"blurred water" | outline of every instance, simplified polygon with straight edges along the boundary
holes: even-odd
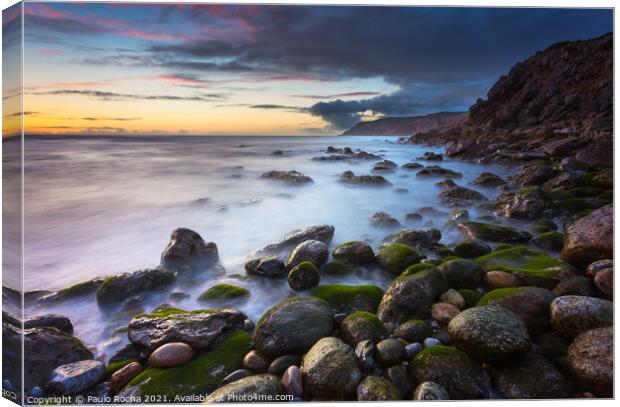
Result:
[[[387,188],[349,187],[338,182],[338,175],[347,170],[369,175],[376,160],[348,162],[320,162],[310,158],[323,154],[327,146],[358,148],[402,164],[413,161],[427,151],[441,152],[439,148],[396,144],[396,137],[341,136],[337,137],[271,137],[27,138],[25,149],[25,290],[58,289],[99,276],[110,275],[155,266],[172,230],[178,227],[189,227],[217,244],[225,274],[208,274],[183,282],[164,293],[154,293],[140,307],[124,312],[98,309],[93,296],[58,306],[34,307],[26,311],[30,315],[55,312],[69,316],[74,323],[77,336],[108,354],[126,340],[125,333],[113,334],[114,329],[124,326],[132,315],[164,302],[188,309],[204,308],[213,304],[199,304],[195,298],[214,283],[230,282],[250,288],[253,294],[246,302],[234,305],[255,320],[270,306],[290,294],[286,280],[246,279],[243,267],[249,253],[279,239],[289,231],[314,224],[332,224],[336,230],[332,246],[351,240],[368,240],[376,247],[389,232],[369,226],[369,219],[374,212],[386,211],[403,223],[405,214],[425,205],[441,209],[437,199],[439,178],[417,178],[414,171],[402,169],[384,175],[394,186]],[[484,170],[506,176],[508,168],[494,165],[483,166],[456,160],[447,160],[439,163],[421,162],[426,165],[436,164],[464,173],[457,183],[467,187]],[[287,186],[261,179],[260,175],[267,170],[296,170],[313,178],[314,183],[304,186]],[[390,279],[377,271],[336,279],[323,277],[322,282],[370,283],[385,287]],[[425,216],[424,222],[411,228],[428,228],[427,221],[442,229],[444,244],[457,240],[456,231],[444,229],[445,217],[433,219]],[[175,302],[168,298],[170,291],[183,291],[191,297]],[[476,188],[492,199],[498,190]],[[395,188],[407,188],[409,193],[396,193]],[[283,150],[284,156],[272,155],[274,150]]]

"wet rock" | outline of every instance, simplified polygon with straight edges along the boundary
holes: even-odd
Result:
[[[437,166],[428,166],[417,172],[417,176],[421,177],[430,176],[439,176],[449,178],[462,178],[462,173],[458,172]]]
[[[155,349],[148,359],[149,366],[154,367],[171,367],[185,364],[191,360],[195,354],[195,352],[193,348],[187,344],[182,342],[169,342]]]
[[[558,284],[552,291],[558,296],[573,295],[577,295],[581,296],[590,297],[594,296],[594,291],[590,279],[584,276],[574,276],[561,281]]]
[[[444,275],[435,268],[430,268],[411,275],[400,276],[391,284],[385,292],[382,299],[377,312],[378,317],[385,323],[388,322],[399,324],[410,319],[419,318],[424,319],[430,317],[430,313],[432,305],[441,293],[445,292],[449,287]]]
[[[397,388],[388,380],[384,378],[375,376],[367,376],[358,386],[356,392],[358,401],[382,401],[399,400],[401,399],[401,395]]]
[[[454,187],[455,187],[458,185],[451,179],[448,178],[443,180],[436,182],[435,185],[443,189],[448,189]]]
[[[384,160],[377,163],[373,166],[373,171],[379,171],[379,172],[383,171],[387,172],[391,172],[398,167],[398,165],[392,161],[388,160]]]
[[[479,239],[469,239],[460,243],[454,247],[454,251],[457,256],[467,258],[473,258],[485,255],[492,251],[491,247],[485,242]]]
[[[309,240],[318,240],[328,245],[332,240],[335,228],[330,225],[317,225],[293,231],[288,234],[281,240],[265,247],[258,252],[261,253],[267,253],[272,254],[294,249],[298,245]]]
[[[413,395],[413,400],[449,400],[449,395],[447,391],[440,385],[434,382],[427,381],[419,384],[416,388]]]
[[[335,315],[341,315],[345,316],[357,311],[363,311],[372,313],[376,312],[378,306],[384,292],[379,287],[371,285],[345,285],[331,284],[318,286],[312,290],[312,296],[325,300],[329,303]]]
[[[240,379],[219,388],[209,395],[207,399],[209,403],[220,402],[232,402],[240,400],[252,400],[258,395],[265,397],[272,397],[274,400],[276,396],[286,394],[279,378],[273,375],[267,374],[259,374]]]
[[[275,256],[268,256],[252,260],[246,263],[245,268],[246,272],[251,275],[257,275],[270,278],[280,278],[286,276],[287,270],[285,263]]]
[[[219,383],[218,387],[222,387],[226,385],[236,381],[250,376],[254,374],[250,370],[244,369],[238,369],[231,373],[227,376]]]
[[[484,274],[482,267],[473,261],[464,259],[454,259],[442,263],[438,266],[438,270],[445,276],[450,286],[457,289],[464,288],[468,288],[473,289],[479,286],[480,283]]]
[[[497,198],[497,207],[496,214],[507,218],[522,219],[536,219],[540,217],[546,206],[545,199],[541,189],[535,186],[531,186],[515,192],[508,192]]]
[[[474,290],[468,289],[459,289],[458,291],[461,295],[465,301],[465,305],[464,309],[470,308],[476,306],[478,302],[481,298],[481,294]]]
[[[357,363],[357,358],[352,348],[337,338],[327,337],[316,342],[304,357],[302,362],[301,371],[303,377],[304,387],[308,393],[314,396],[349,396],[355,393],[358,383],[362,380],[362,375]]]
[[[392,228],[397,228],[401,226],[399,222],[386,212],[377,212],[372,215],[370,220],[370,224],[379,228],[383,228],[387,229]]]
[[[612,299],[613,297],[614,284],[613,281],[613,268],[609,268],[602,270],[595,275],[594,280],[595,289],[599,296],[608,299]]]
[[[496,305],[507,309],[513,312],[520,317],[527,327],[529,334],[535,334],[547,332],[551,330],[550,315],[550,305],[557,295],[547,289],[536,287],[516,287],[514,288],[505,288],[492,290],[481,298],[477,305]]]
[[[133,295],[168,286],[174,282],[175,276],[173,272],[155,268],[157,269],[148,269],[140,270],[130,273],[126,273],[107,278],[98,289],[96,295],[98,304],[106,305],[120,302]]]
[[[566,230],[566,238],[564,246],[560,256],[562,260],[579,267],[584,267],[595,261],[612,258],[613,254],[613,205],[609,204],[574,222]]]
[[[493,290],[503,288],[518,287],[523,285],[522,281],[516,276],[507,272],[499,271],[490,271],[484,274],[482,281],[482,285],[489,290]]]
[[[244,368],[258,373],[263,373],[267,371],[270,364],[270,360],[266,356],[255,350],[252,350],[245,355],[243,359],[243,364]]]
[[[289,287],[295,291],[301,291],[313,288],[319,285],[320,275],[318,268],[312,263],[308,261],[304,261],[295,266],[290,272],[288,276]]]
[[[455,223],[459,223],[460,222],[469,220],[470,214],[469,216],[469,212],[465,209],[457,208],[451,211],[449,215],[449,220]]]
[[[104,278],[97,278],[74,285],[57,291],[43,296],[38,300],[42,303],[49,303],[65,301],[93,294],[105,280]]]
[[[468,221],[470,222],[464,222],[458,225],[459,231],[470,238],[476,238],[493,242],[504,243],[524,242],[530,240],[532,236],[528,232],[515,229],[510,227],[480,222]]]
[[[260,178],[281,182],[287,185],[302,185],[314,182],[311,178],[297,171],[269,171],[262,174]]]
[[[298,366],[293,365],[288,367],[284,374],[282,378],[282,383],[287,394],[299,397],[303,396],[303,385],[301,372]]]
[[[392,185],[389,181],[382,176],[378,175],[356,175],[351,171],[345,171],[339,178],[340,182],[348,184],[356,185],[377,186],[382,187]]]
[[[613,325],[613,302],[595,297],[585,297],[572,295],[558,297],[552,302],[550,307],[551,317],[551,324],[555,330],[569,337],[574,337],[586,331],[596,328]]]
[[[222,301],[241,298],[242,297],[246,297],[250,295],[250,291],[242,287],[237,286],[230,284],[218,284],[211,287],[201,294],[198,299],[201,301],[215,301],[219,300]]]
[[[397,366],[392,366],[386,369],[384,375],[396,388],[400,394],[403,399],[408,399],[411,393],[411,381],[408,375],[406,368],[401,365],[395,365]]]
[[[422,164],[414,162],[410,162],[402,165],[402,168],[412,170],[414,169],[418,169],[424,167]]]
[[[383,243],[401,243],[409,246],[413,248],[428,249],[434,249],[441,239],[441,232],[437,229],[430,229],[426,231],[422,230],[416,230],[412,231],[408,230],[403,230],[395,234],[389,235],[384,238]]]
[[[392,366],[400,363],[406,356],[405,352],[405,348],[403,342],[396,339],[389,338],[381,341],[376,344],[376,348],[375,357],[378,363],[383,366],[386,367]]]
[[[212,242],[206,243],[198,233],[186,228],[178,228],[172,232],[170,239],[166,247],[161,254],[161,263],[163,267],[174,269],[183,266],[187,266],[199,268],[206,268],[211,267],[217,264],[219,260],[218,250],[216,244]]]
[[[457,291],[453,289],[450,289],[440,295],[439,300],[441,303],[445,303],[450,304],[454,306],[459,310],[464,309],[466,304],[465,300],[461,294]]]
[[[575,157],[565,157],[560,162],[559,169],[564,172],[568,171],[581,170],[588,170],[590,167],[590,165],[586,163],[576,159]]]
[[[51,377],[47,385],[47,390],[55,394],[68,395],[78,394],[92,387],[98,383],[103,379],[105,372],[105,367],[100,361],[92,360],[84,360],[60,366],[53,370]]]
[[[452,304],[444,303],[434,303],[431,309],[431,315],[433,319],[441,323],[446,323],[450,322],[453,318],[459,314],[460,310]]]
[[[557,370],[553,363],[542,356],[532,352],[530,352],[522,356],[502,365],[498,368],[494,370],[492,375],[495,386],[506,398],[513,399],[556,399],[569,398],[573,397],[573,390],[570,381]]]
[[[576,136],[567,137],[547,142],[541,146],[541,149],[546,155],[554,157],[557,156],[563,156],[574,150],[578,148],[584,144],[584,140]]]
[[[255,348],[266,355],[273,358],[283,355],[304,353],[321,338],[331,335],[333,328],[333,314],[328,302],[313,297],[294,297],[285,300],[269,309],[258,322],[255,331],[254,338]]]
[[[337,276],[343,276],[352,273],[356,270],[349,265],[340,261],[333,261],[325,264],[322,269],[323,273],[330,275]]]
[[[441,202],[449,206],[454,207],[469,206],[476,203],[483,203],[488,202],[488,199],[482,194],[474,190],[459,186],[454,186],[439,193],[439,198]]]
[[[268,373],[280,376],[291,366],[296,365],[294,366],[299,366],[301,359],[301,355],[283,355],[273,360],[269,366]]]
[[[613,347],[613,326],[608,326],[587,331],[579,335],[570,346],[567,355],[570,366],[577,376],[584,387],[592,390],[599,397],[613,397],[613,379],[614,365],[613,360],[614,356]]]
[[[45,315],[37,316],[25,319],[24,322],[24,329],[28,329],[42,327],[52,327],[57,329],[70,335],[73,334],[73,326],[69,318],[61,315],[51,314],[47,314]]]
[[[489,394],[491,387],[490,378],[484,369],[474,360],[465,353],[457,349],[440,345],[436,345],[425,349],[412,359],[409,365],[409,374],[414,378],[416,383],[434,382],[443,387],[452,399],[475,399],[484,398]]]
[[[138,360],[142,362],[145,362],[150,354],[151,351],[146,348],[132,343],[128,343],[115,352],[110,358],[109,361],[110,364],[117,362],[120,362],[132,359]]]
[[[426,338],[432,335],[432,329],[425,321],[417,319],[413,319],[404,322],[397,327],[394,331],[394,335],[398,338],[404,339],[405,341],[413,343],[420,343]]]
[[[409,360],[416,356],[418,353],[422,351],[424,347],[421,343],[410,343],[405,346],[405,349],[406,359]]]
[[[110,388],[113,392],[117,393],[128,383],[143,370],[142,364],[138,362],[131,362],[114,372],[110,377]]]
[[[595,275],[604,270],[609,269],[613,269],[613,260],[609,259],[599,260],[589,264],[586,270],[586,275],[593,279]]]
[[[203,310],[189,312],[174,308],[164,308],[154,313],[135,317],[129,322],[128,338],[135,344],[151,349],[156,349],[169,342],[184,342],[195,349],[209,349],[216,345],[232,331],[243,329],[244,322],[247,317],[241,312],[233,309]]]
[[[564,234],[557,232],[547,232],[539,235],[532,239],[532,243],[538,246],[551,251],[559,252],[562,250],[564,243]]]
[[[495,187],[505,185],[507,182],[497,175],[493,173],[487,172],[483,172],[472,182],[475,184],[484,186]]]
[[[376,256],[377,263],[382,269],[395,276],[399,275],[408,267],[414,264],[419,263],[422,259],[422,255],[416,250],[402,243],[394,243],[383,246],[377,253]]]
[[[448,329],[451,338],[459,349],[463,350],[468,354],[485,361],[497,361],[509,355],[526,351],[530,349],[529,336],[526,326],[519,316],[505,308],[492,305],[487,305],[470,308],[462,312],[450,321]]]
[[[355,346],[360,342],[367,340],[371,341],[374,343],[378,342],[387,337],[387,331],[376,315],[368,312],[358,311],[347,316],[340,325],[340,335],[343,340],[351,346]]]
[[[308,240],[301,243],[293,249],[286,262],[286,267],[290,270],[294,267],[303,262],[308,261],[312,263],[317,267],[323,266],[327,260],[329,253],[326,243],[316,240]]]
[[[521,187],[533,185],[539,185],[543,183],[553,177],[554,173],[553,169],[550,166],[542,164],[528,164],[520,168],[518,174],[514,176],[512,180],[515,185]]]
[[[347,264],[354,265],[367,265],[375,262],[375,256],[371,246],[366,243],[359,241],[350,241],[336,247],[333,252],[333,256],[334,260],[341,261]]]
[[[374,366],[375,356],[375,346],[373,342],[369,340],[358,342],[355,348],[355,353],[360,363],[360,366],[364,372],[370,372]]]

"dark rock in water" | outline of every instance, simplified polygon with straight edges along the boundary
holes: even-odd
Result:
[[[468,206],[477,203],[481,203],[488,202],[488,199],[482,194],[476,191],[464,187],[454,186],[439,193],[439,198],[442,203],[452,207],[457,207]]]
[[[156,268],[157,269],[146,269],[114,276],[107,278],[97,291],[97,302],[100,304],[110,304],[120,302],[133,295],[168,286],[174,282],[175,276],[173,272]]]
[[[601,327],[613,325],[613,302],[611,301],[594,297],[586,297],[574,295],[569,295],[556,298],[551,304],[550,308],[551,316],[551,324],[555,330],[569,337],[574,337],[588,330]]]
[[[217,402],[229,402],[237,400],[252,400],[258,395],[265,397],[270,397],[275,400],[277,396],[281,396],[286,393],[279,378],[270,374],[260,374],[239,379],[224,386],[219,388],[208,395],[208,401],[212,403]]]
[[[513,399],[554,399],[571,398],[574,394],[570,381],[557,370],[553,363],[542,356],[532,352],[526,354],[509,362],[505,363],[493,371],[492,375],[495,386],[506,398]]]
[[[412,163],[407,163],[402,165],[402,168],[407,169],[413,170],[414,169],[418,169],[424,167],[423,165],[415,162],[410,162]]]
[[[352,241],[340,245],[335,248],[333,252],[333,259],[339,261],[352,265],[367,265],[375,262],[375,256],[373,250],[369,244],[359,241]]]
[[[296,291],[301,291],[317,287],[320,281],[320,275],[319,270],[312,262],[304,261],[295,266],[288,274],[288,281],[290,288]]]
[[[479,239],[469,239],[462,242],[453,248],[455,253],[458,257],[473,258],[485,255],[493,251],[489,244]]]
[[[261,317],[256,326],[254,337],[255,348],[268,356],[273,358],[283,355],[304,353],[321,338],[331,335],[333,330],[333,316],[332,311],[328,303],[320,299],[312,297],[294,297],[285,300],[273,306]]]
[[[355,353],[360,363],[362,370],[367,373],[371,371],[374,365],[375,347],[373,341],[369,340],[365,340],[358,343],[355,348]]]
[[[407,369],[401,365],[396,365],[398,366],[393,366],[386,369],[384,375],[387,379],[391,381],[398,390],[401,395],[404,399],[408,399],[412,391],[411,386],[411,380],[408,375]]]
[[[458,172],[437,166],[428,166],[416,173],[416,175],[421,177],[426,176],[440,176],[448,178],[448,177],[453,178],[462,178],[462,173]]]
[[[300,244],[308,240],[317,240],[326,244],[330,243],[333,237],[335,228],[330,225],[317,225],[293,231],[288,234],[281,240],[271,244],[260,250],[261,253],[275,254],[284,251],[291,250]]]
[[[396,387],[388,380],[384,378],[375,376],[367,376],[358,386],[356,392],[358,401],[383,401],[400,400],[402,396]]]
[[[264,257],[250,261],[245,264],[245,269],[248,274],[253,275],[257,275],[270,278],[278,278],[286,276],[287,271],[285,263],[275,256],[271,256],[267,257]]]
[[[284,152],[281,150],[276,150],[272,151],[271,155],[276,156],[280,156],[284,155]]]
[[[291,365],[285,372],[282,378],[282,383],[287,394],[299,397],[303,396],[303,386],[302,375],[299,367],[295,365]]]
[[[399,275],[408,267],[421,261],[423,257],[418,251],[402,243],[394,243],[383,246],[377,253],[376,256],[377,263],[382,269],[395,276]]]
[[[384,160],[377,163],[373,166],[373,171],[382,172],[393,172],[395,168],[398,168],[397,164],[392,161],[388,160]]]
[[[383,366],[387,367],[399,364],[406,356],[405,349],[403,342],[397,339],[389,338],[381,341],[376,344],[376,349],[375,356],[378,363]]]
[[[208,268],[216,265],[219,260],[218,250],[216,244],[212,242],[206,243],[198,233],[186,228],[178,228],[172,232],[171,238],[161,256],[161,262],[164,267],[174,269],[183,266],[187,266],[199,268]]]
[[[104,376],[105,372],[105,368],[102,362],[95,360],[84,360],[59,366],[51,373],[51,378],[47,384],[47,390],[55,394],[66,395],[71,395],[78,394],[96,385]]]
[[[594,292],[590,279],[584,276],[573,276],[575,277],[570,277],[559,282],[557,286],[552,290],[557,296],[574,295],[589,297],[593,297],[595,293]]]
[[[547,332],[551,330],[550,315],[550,305],[557,295],[547,289],[536,287],[516,287],[512,288],[505,288],[493,290],[488,293],[479,300],[478,305],[495,305],[503,307],[517,314],[523,321],[526,325],[530,334],[534,334]]]
[[[458,186],[457,185],[452,179],[445,179],[441,181],[438,181],[435,185],[443,189],[448,189],[454,187]]]
[[[501,360],[506,356],[530,350],[529,336],[526,326],[517,314],[502,307],[491,305],[472,307],[463,311],[450,321],[448,329],[451,338],[459,349],[463,350],[468,354],[482,360],[491,362]]]
[[[85,282],[76,284],[70,287],[51,293],[40,298],[40,303],[47,303],[64,301],[81,297],[95,293],[97,290],[105,280],[104,278],[96,278]]]
[[[314,181],[309,177],[297,171],[269,171],[262,174],[260,178],[281,182],[287,185],[301,185],[311,183]]]
[[[561,259],[569,263],[579,267],[584,267],[593,262],[599,260],[608,259],[613,257],[613,205],[609,204],[574,222],[566,230],[566,237],[564,247],[561,253]]]
[[[451,399],[478,399],[487,397],[491,389],[491,382],[487,373],[476,361],[460,350],[442,345],[436,345],[425,349],[416,356],[409,364],[409,373],[415,379],[417,383],[434,382],[443,387],[448,393]]]
[[[423,220],[423,216],[421,214],[417,213],[413,212],[415,213],[407,213],[405,216],[405,221],[408,222],[420,222]]]
[[[498,186],[505,185],[507,182],[497,175],[493,173],[487,172],[482,172],[479,177],[474,180],[473,183],[478,185],[495,187]]]
[[[267,372],[278,376],[282,376],[287,369],[291,366],[296,365],[294,366],[299,366],[301,359],[301,355],[283,355],[273,360],[270,365]]]
[[[440,385],[433,382],[428,381],[419,384],[414,391],[413,400],[449,400],[449,395],[447,391]]]
[[[534,185],[540,185],[554,176],[554,172],[551,166],[541,164],[528,164],[520,168],[518,174],[514,176],[512,180],[515,185],[519,187]]]
[[[370,220],[370,224],[377,227],[389,229],[390,228],[397,228],[401,226],[399,222],[386,212],[377,212],[372,215]]]
[[[564,243],[564,234],[557,232],[546,232],[539,235],[532,239],[532,243],[542,248],[552,251],[559,252],[562,250]]]
[[[316,342],[303,358],[301,369],[305,391],[314,396],[346,397],[355,393],[358,384],[362,378],[362,374],[358,366],[357,358],[352,348],[336,337],[326,337]]]
[[[416,158],[420,160],[435,161],[441,161],[443,160],[443,156],[440,154],[435,153],[431,152],[425,152],[422,157],[421,157]]]
[[[438,266],[438,270],[445,276],[450,286],[457,289],[464,288],[474,289],[479,286],[484,273],[482,267],[473,261],[464,259],[454,259],[444,262]]]
[[[377,175],[356,175],[351,171],[346,171],[340,175],[339,180],[344,183],[356,185],[378,186],[382,187],[392,185],[389,181],[386,180],[383,176]]]
[[[377,313],[377,315],[384,323],[389,322],[398,324],[413,318],[425,319],[429,317],[432,305],[439,296],[449,288],[444,275],[435,268],[431,266],[431,268],[409,275],[398,277],[386,290],[381,300]]]
[[[470,238],[476,238],[493,242],[505,243],[522,242],[530,240],[532,236],[528,232],[515,229],[510,227],[480,222],[469,221],[459,224],[458,227],[459,231]]]
[[[345,161],[350,159],[352,157],[350,157],[346,155],[336,154],[331,154],[333,155],[323,156],[317,156],[312,158],[312,160],[317,161]]]
[[[386,236],[383,240],[383,243],[401,243],[409,246],[413,248],[432,249],[438,244],[441,238],[441,232],[437,229],[430,229],[426,231],[422,230],[416,230],[412,231],[408,230],[404,230],[394,234]]]
[[[307,261],[312,263],[317,267],[321,267],[327,260],[329,253],[326,243],[316,240],[308,240],[295,247],[289,256],[286,262],[286,266],[289,270],[301,263]]]
[[[132,343],[151,349],[155,349],[169,342],[184,342],[196,349],[210,349],[218,344],[233,331],[243,329],[244,322],[247,317],[242,312],[231,309],[203,310],[190,312],[174,308],[164,308],[152,314],[138,316],[132,319],[129,324],[128,337]]]
[[[578,336],[570,346],[567,354],[568,362],[570,366],[584,387],[593,391],[598,397],[613,397],[613,375],[614,371],[613,326],[608,326],[587,331]]]
[[[413,319],[404,322],[397,327],[394,331],[394,335],[407,341],[413,343],[420,343],[426,338],[432,335],[433,331],[432,329],[425,321]]]
[[[24,321],[24,329],[36,328],[41,327],[52,327],[57,329],[70,335],[73,334],[73,326],[70,320],[66,317],[61,315],[51,314],[37,316],[29,318]]]
[[[533,186],[519,190],[515,193],[511,192],[506,193],[497,198],[497,207],[496,214],[502,216],[509,218],[522,219],[538,219],[544,210],[545,206],[544,197],[540,188]]]
[[[252,374],[254,373],[249,370],[245,369],[238,369],[233,372],[227,376],[220,382],[218,387],[222,387],[226,385],[239,380],[254,375]]]
[[[375,314],[363,311],[357,311],[347,316],[340,325],[340,337],[347,343],[352,346],[356,346],[360,342],[368,340],[372,341],[374,343],[378,342],[387,337],[387,331]]]

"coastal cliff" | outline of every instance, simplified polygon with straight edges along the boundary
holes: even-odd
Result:
[[[455,127],[463,124],[467,118],[467,112],[439,112],[431,114],[419,116],[405,117],[388,117],[372,121],[363,121],[343,133],[343,135],[410,135],[431,130],[446,129]]]

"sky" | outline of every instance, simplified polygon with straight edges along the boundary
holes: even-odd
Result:
[[[467,8],[247,5],[133,3],[26,3],[24,7],[24,94],[24,125],[26,133],[37,134],[300,135],[337,134],[359,122],[389,116],[415,116],[441,111],[464,111],[479,98],[483,98],[494,82],[518,62],[556,42],[592,38],[613,30],[612,10],[596,9]],[[3,11],[4,76],[20,77],[16,56],[21,52],[21,12],[16,7]],[[11,100],[16,100],[14,81],[4,80],[3,93],[6,123],[17,123],[19,114],[11,113]]]

